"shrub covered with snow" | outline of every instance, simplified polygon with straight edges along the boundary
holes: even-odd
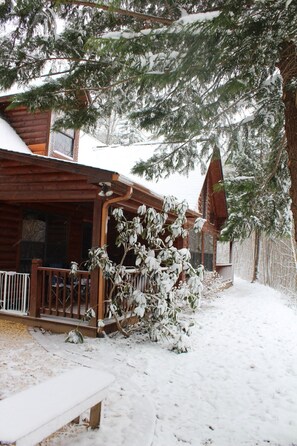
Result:
[[[110,259],[106,246],[91,249],[89,253],[89,270],[99,268],[103,271],[104,277],[111,282],[110,292],[107,298],[110,314],[115,320],[119,330],[128,337],[132,327],[129,322],[130,316],[137,316],[140,328],[149,333],[150,339],[154,341],[164,338],[173,338],[173,348],[181,352],[187,350],[185,339],[189,334],[181,320],[180,313],[184,307],[194,310],[198,307],[202,289],[201,281],[203,272],[203,266],[195,270],[190,263],[190,252],[184,248],[178,249],[174,244],[177,238],[188,236],[185,227],[188,205],[185,201],[180,203],[173,197],[167,197],[164,201],[163,208],[161,212],[143,205],[138,208],[137,215],[130,220],[126,218],[122,209],[118,208],[113,211],[118,234],[116,243],[123,253],[121,260],[117,263]],[[128,255],[134,258],[134,269],[125,266],[125,261]]]

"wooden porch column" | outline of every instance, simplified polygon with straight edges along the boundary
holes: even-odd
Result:
[[[127,200],[131,197],[133,190],[132,186],[129,186],[125,194],[121,196],[119,196],[109,199],[102,200],[98,195],[94,201],[93,216],[92,245],[94,247],[101,247],[106,244],[107,238],[108,209],[111,204],[121,202]],[[104,305],[105,293],[105,282],[102,271],[99,268],[91,272],[91,289],[90,304],[96,313],[96,318],[94,318],[90,321],[92,326],[97,326],[97,319],[104,319],[105,303]]]
[[[41,294],[41,281],[38,274],[38,267],[42,266],[42,260],[40,259],[33,259],[32,262],[31,270],[30,291],[30,304],[29,315],[32,317],[39,318],[40,316]]]
[[[214,234],[213,237],[213,271],[216,271],[216,267],[217,251],[217,236],[218,238],[217,234]]]
[[[96,314],[96,317],[91,319],[89,323],[92,326],[97,326],[97,320],[102,318],[102,310],[100,309],[104,303],[99,302],[99,286],[100,280],[104,280],[98,268],[91,272],[91,280],[90,301],[90,305],[94,310]],[[93,213],[92,240],[92,247],[99,247],[100,245],[101,232],[102,220],[102,206],[103,204],[101,199],[98,197],[94,200]]]
[[[204,250],[205,252],[205,243],[204,236],[205,234],[202,230],[201,232],[201,264],[204,265],[205,254]]]
[[[131,198],[133,191],[133,186],[128,186],[125,194],[124,195],[111,198],[105,200],[102,206],[101,225],[101,233],[100,242],[99,246],[103,246],[107,243],[108,221],[108,212],[110,204],[115,204],[124,201],[128,200]],[[99,319],[104,319],[104,315],[105,307],[104,303],[105,295],[105,281],[101,269],[99,274],[98,301],[98,315]]]

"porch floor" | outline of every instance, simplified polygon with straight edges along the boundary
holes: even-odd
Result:
[[[37,327],[53,333],[63,333],[67,334],[69,331],[78,327],[81,332],[84,336],[97,337],[97,327],[94,321],[85,322],[81,320],[77,319],[51,315],[43,315],[38,318],[22,314],[5,311],[0,311],[0,320],[9,321],[23,324],[30,327]],[[107,333],[111,333],[117,331],[117,327],[115,321],[112,319],[107,319],[103,321],[105,325],[104,331]],[[93,322],[94,325],[89,325]]]

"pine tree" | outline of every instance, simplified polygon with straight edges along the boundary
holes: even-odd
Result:
[[[289,236],[291,231],[291,219],[289,194],[290,182],[286,152],[282,150],[281,141],[277,147],[273,146],[273,138],[269,138],[269,129],[272,135],[275,131],[274,126],[280,126],[281,122],[276,116],[274,120],[269,120],[264,124],[268,127],[265,132],[260,131],[254,120],[252,124],[241,125],[233,142],[232,150],[225,164],[225,179],[223,184],[217,187],[223,187],[227,193],[229,216],[221,235],[223,240],[242,240],[250,236],[253,231],[278,237]]]
[[[287,155],[280,145],[277,151],[273,146],[272,141],[266,136],[269,135],[268,129],[264,134],[260,132],[258,127],[254,121],[253,126],[242,126],[233,145],[233,149],[226,164],[224,184],[219,186],[225,188],[227,195],[229,217],[221,233],[221,240],[242,240],[253,235],[254,239],[254,256],[252,281],[257,280],[261,245],[261,236],[265,234],[274,237],[289,237],[291,232],[291,218],[289,192],[290,182],[287,164]],[[271,130],[274,125],[280,125],[281,122],[268,120],[267,124]],[[250,143],[251,138],[254,143],[252,147]]]
[[[189,2],[185,0],[149,1],[139,0],[113,1],[108,4],[88,1],[68,0],[51,1],[41,0],[3,0],[0,5],[0,22],[7,32],[1,32],[0,51],[0,88],[9,88],[15,83],[27,86],[34,79],[42,77],[46,82],[21,97],[17,97],[15,103],[26,102],[32,108],[54,108],[64,111],[65,115],[57,125],[80,127],[94,125],[98,118],[108,115],[111,108],[118,114],[129,113],[136,123],[162,137],[169,143],[160,147],[149,161],[139,163],[134,171],[152,177],[177,170],[186,172],[209,154],[216,143],[230,152],[238,135],[242,130],[241,119],[245,119],[244,128],[257,125],[258,131],[249,133],[249,145],[254,148],[259,134],[270,141],[275,160],[284,147],[287,151],[292,185],[291,190],[293,218],[297,224],[297,110],[295,101],[297,74],[297,3],[291,0],[202,0]],[[82,102],[82,93],[88,93],[88,103]],[[275,120],[281,125],[266,125]],[[247,123],[246,115],[251,117]]]

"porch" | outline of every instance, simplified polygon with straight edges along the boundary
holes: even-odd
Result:
[[[43,267],[41,259],[33,259],[32,264],[31,274],[0,271],[0,319],[20,321],[28,325],[40,327],[55,332],[64,332],[79,325],[81,331],[90,336],[96,336],[97,332],[98,305],[96,301],[92,303],[92,273],[88,271],[78,270],[75,276],[71,275],[71,269]],[[101,318],[105,325],[105,331],[110,332],[116,329],[115,321],[110,315],[108,299],[104,299]],[[144,288],[146,279],[138,273],[136,269],[132,268],[128,271],[135,287]],[[84,321],[84,315],[91,307],[97,316],[90,321]],[[111,288],[109,281],[105,281],[105,292],[108,296]]]
[[[106,331],[113,330],[113,321],[109,317],[106,299],[110,287],[98,270],[90,272],[83,270],[90,248],[107,245],[110,258],[115,261],[119,260],[121,253],[115,242],[116,238],[115,221],[112,216],[112,207],[122,207],[128,219],[133,217],[138,207],[143,204],[161,210],[163,202],[163,197],[117,173],[70,162],[0,149],[0,270],[7,282],[10,272],[14,278],[23,277],[27,285],[26,300],[17,311],[7,307],[8,297],[0,297],[0,318],[13,320],[17,318],[28,325],[41,327],[56,332],[65,332],[79,323],[81,331],[89,335],[96,336],[98,319],[105,320]],[[72,278],[70,274],[70,261],[76,261],[80,266],[77,277]],[[95,317],[87,323],[83,321],[84,314],[91,307],[95,312]],[[190,226],[199,215],[197,212],[188,210],[187,217]],[[133,259],[126,258],[126,266],[133,267]],[[131,270],[131,280],[138,280],[137,273]],[[213,231],[215,240],[216,232],[209,223],[206,231]],[[30,305],[27,291],[30,290]],[[181,240],[180,248],[186,242]]]
[[[108,333],[117,330],[116,322],[111,314],[109,306],[111,294],[116,291],[108,280],[103,279],[103,288],[105,293],[101,308],[99,308],[92,292],[92,278],[94,274],[88,271],[80,270],[73,276],[70,269],[45,267],[40,259],[34,259],[32,263],[31,274],[0,271],[0,319],[13,320],[24,323],[31,326],[38,327],[55,332],[64,333],[79,326],[80,331],[84,334],[93,337],[97,336],[97,322],[98,318],[103,320],[105,326],[104,330]],[[141,275],[137,269],[129,268],[129,279],[135,289],[145,290],[147,282],[146,276]],[[231,265],[222,265],[217,265],[217,270],[228,286],[233,282]],[[132,308],[128,302],[123,302],[123,311],[129,314],[129,317],[134,317]],[[91,307],[95,313],[95,317],[88,321],[84,320],[85,314]]]
[[[83,271],[89,248],[108,245],[109,255],[116,261],[120,253],[115,247],[115,223],[110,215],[112,207],[123,207],[128,217],[134,214],[139,205],[144,203],[157,209],[162,208],[162,197],[116,173],[71,162],[0,149],[0,270],[6,285],[6,295],[0,304],[0,318],[11,319],[20,319],[29,325],[38,326],[54,331],[67,331],[69,327],[79,324],[83,331],[96,334],[96,320],[106,318],[106,308],[105,295],[108,287],[99,271]],[[26,300],[18,310],[10,307],[7,291],[7,279],[11,278],[27,280]],[[69,275],[71,261],[75,261],[81,266],[77,278],[71,279]],[[97,315],[88,323],[81,321],[85,312],[91,306]],[[196,213],[190,212],[192,218],[196,218]],[[28,295],[30,288],[30,306]],[[15,281],[13,293],[17,286]],[[34,261],[40,258],[42,262]]]

